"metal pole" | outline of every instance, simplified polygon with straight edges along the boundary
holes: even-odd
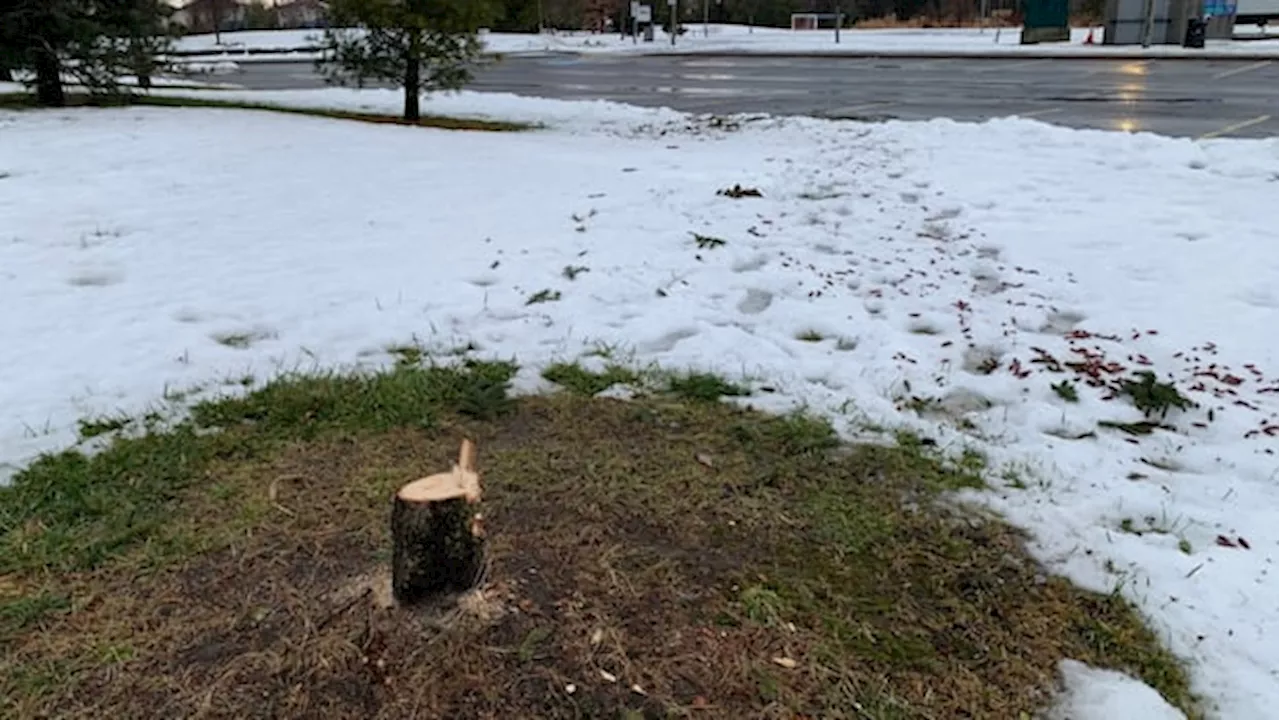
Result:
[[[1154,27],[1155,5],[1155,0],[1146,0],[1145,7],[1145,14],[1142,37],[1142,48],[1149,48]]]
[[[669,5],[671,18],[670,39],[670,45],[676,46],[676,37],[678,33],[679,27],[678,17],[679,13],[679,0],[669,0]]]
[[[710,0],[703,0],[703,15],[704,33],[704,37],[709,37],[709,4]]]
[[[842,15],[839,0],[835,4],[835,43],[840,44],[840,31],[842,23]]]

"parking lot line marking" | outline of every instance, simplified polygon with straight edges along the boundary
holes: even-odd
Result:
[[[1093,70],[1085,73],[1086,77],[1100,74],[1111,73],[1116,73],[1126,75],[1144,75],[1148,74],[1151,60],[1140,60],[1138,61],[1108,61],[1105,67]]]
[[[838,112],[844,114],[861,112],[893,105],[897,103],[889,101],[880,101],[845,107],[836,108],[831,112]]]
[[[1016,116],[1026,118],[1035,117],[1050,114],[1063,111],[1063,107],[1050,107],[1032,111],[1016,113]]]
[[[1035,59],[1026,61],[1010,63],[994,63],[991,69],[984,68],[978,72],[987,73],[997,73],[1002,71],[1022,68],[1044,63],[1046,61],[1042,59]]]
[[[1235,75],[1261,68],[1271,64],[1275,61],[1265,60],[1240,67],[1235,68],[1215,74],[1210,78],[1216,80],[1226,78]]]
[[[1228,125],[1218,130],[1213,131],[1200,135],[1198,139],[1202,140],[1220,137],[1266,121],[1271,119],[1272,115],[1263,115],[1247,120]]]

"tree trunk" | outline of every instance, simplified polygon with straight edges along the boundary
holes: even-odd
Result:
[[[407,59],[404,80],[404,120],[417,123],[420,119],[420,66],[417,56],[412,55]]]
[[[60,62],[56,55],[44,49],[40,49],[35,52],[35,61],[37,100],[38,104],[47,107],[65,107],[66,101],[60,75]]]
[[[392,569],[392,590],[398,604],[408,606],[470,589],[478,583],[483,571],[484,555],[483,531],[479,512],[480,480],[475,468],[475,446],[470,440],[463,440],[459,461],[450,472],[429,476],[403,486],[394,497],[390,523],[393,546]]]
[[[152,77],[148,74],[138,74],[137,78],[139,87],[142,89],[150,89],[152,86]]]
[[[0,82],[13,82],[13,78],[12,69],[9,67],[0,65]]]

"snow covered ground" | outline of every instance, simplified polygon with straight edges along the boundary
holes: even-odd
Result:
[[[1095,590],[1123,587],[1176,652],[1192,661],[1196,685],[1223,718],[1276,718],[1280,603],[1277,580],[1277,329],[1280,318],[1277,139],[1200,141],[1060,128],[1026,120],[861,124],[797,118],[712,120],[663,110],[466,93],[429,100],[423,111],[542,122],[548,129],[518,134],[459,133],[240,111],[145,108],[0,114],[0,364],[0,462],[13,466],[74,441],[76,420],[89,414],[141,412],[166,394],[213,382],[209,391],[233,391],[247,374],[259,382],[285,368],[392,362],[387,347],[415,340],[441,353],[473,342],[476,356],[518,359],[523,389],[537,389],[539,366],[608,345],[671,368],[692,366],[752,377],[778,390],[750,400],[768,407],[808,406],[853,435],[870,425],[916,428],[953,453],[969,447],[987,453],[994,490],[976,497],[1033,532],[1032,550],[1052,568]],[[1142,421],[1130,403],[1090,384],[1146,368],[1171,379],[1201,407],[1169,414],[1170,429],[1133,436],[1097,423]],[[1143,685],[1067,664],[1074,718],[1177,717]],[[258,101],[395,111],[396,92],[331,90],[252,94]],[[737,183],[761,189],[763,198],[730,199],[715,192]],[[1050,387],[1065,380],[1080,396],[1070,403]],[[724,239],[722,247],[699,247],[693,234]],[[544,289],[560,293],[556,302],[528,303]]]
[[[505,54],[559,52],[592,53],[650,53],[687,52],[693,53],[906,54],[929,53],[955,55],[1050,55],[1129,54],[1146,57],[1173,56],[1280,56],[1280,40],[1232,41],[1209,41],[1202,51],[1173,46],[1103,46],[1101,27],[1094,32],[1095,44],[1086,44],[1088,28],[1073,28],[1071,42],[1019,45],[1019,28],[991,29],[877,29],[842,31],[840,44],[835,44],[833,31],[795,31],[773,28],[752,28],[734,25],[710,25],[705,36],[702,24],[688,24],[688,32],[672,46],[667,35],[659,31],[655,43],[637,43],[614,34],[569,33],[539,34],[486,33],[487,50]],[[178,50],[197,52],[227,51],[229,57],[251,61],[278,61],[277,51],[295,60],[312,56],[304,51],[317,45],[319,31],[311,30],[224,32],[220,46],[212,35],[187,36],[177,41]],[[1252,26],[1240,32],[1256,34],[1258,29]],[[244,56],[246,50],[271,53]]]

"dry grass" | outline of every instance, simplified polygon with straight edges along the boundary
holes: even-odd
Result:
[[[898,19],[894,14],[876,18],[860,18],[855,23],[856,29],[917,29],[950,28],[1008,27],[1017,25],[1016,18],[1010,15],[995,15],[985,20],[978,18],[961,19],[951,18],[934,18],[923,16],[917,16],[906,19]]]
[[[513,132],[534,129],[533,125],[482,119],[427,115],[416,122],[408,121],[398,116],[318,108],[301,108],[253,102],[143,94],[129,94],[106,97],[69,91],[66,97],[68,107],[103,107],[133,105],[167,107],[219,108],[276,112],[379,124],[406,125],[440,129],[489,132]],[[33,109],[37,107],[33,95],[26,93],[0,93],[0,109]]]
[[[896,718],[1019,717],[1049,704],[1061,657],[1129,670],[1194,714],[1185,674],[1120,598],[1086,593],[1040,572],[1012,530],[941,503],[940,493],[973,482],[973,475],[945,470],[924,445],[841,447],[825,423],[800,416],[775,418],[717,403],[663,396],[628,402],[594,399],[570,392],[509,402],[503,392],[511,367],[476,364],[460,372],[407,366],[367,379],[334,376],[286,379],[248,398],[198,407],[191,428],[116,443],[92,459],[63,455],[42,460],[0,495],[0,716],[18,718],[795,718]],[[390,494],[406,481],[447,467],[464,435],[477,441],[484,480],[490,569],[480,593],[445,611],[393,608],[386,599]]]

